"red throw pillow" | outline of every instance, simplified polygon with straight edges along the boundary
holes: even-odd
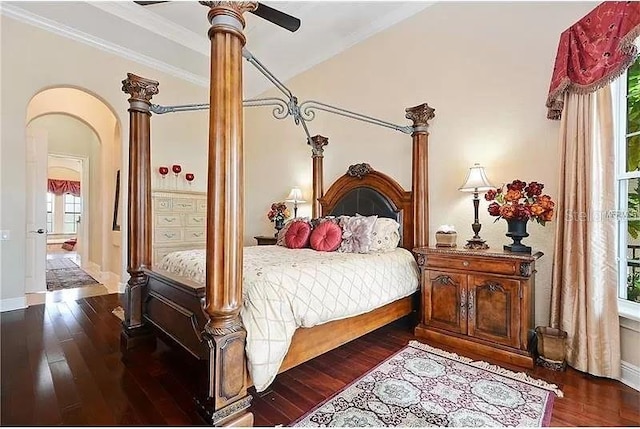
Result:
[[[307,222],[301,221],[294,221],[289,227],[285,235],[285,243],[288,248],[296,249],[308,247],[309,243],[309,238],[311,234],[311,226]]]
[[[314,250],[331,252],[337,250],[340,246],[342,239],[342,231],[341,227],[333,222],[326,221],[328,222],[323,222],[316,227],[311,234],[310,241],[311,246]]]

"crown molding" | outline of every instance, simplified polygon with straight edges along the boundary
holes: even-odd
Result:
[[[101,10],[138,26],[157,35],[172,41],[203,55],[208,58],[210,54],[210,43],[206,35],[200,35],[181,26],[153,12],[142,6],[132,2],[98,2],[92,1],[86,3]],[[203,20],[206,15],[206,11],[203,6]]]
[[[0,6],[0,14],[7,16],[7,17],[33,26],[52,33],[90,46],[162,72],[203,87],[209,87],[209,79],[205,77],[192,73],[164,62],[129,49],[49,19],[30,12],[18,7],[3,2]]]

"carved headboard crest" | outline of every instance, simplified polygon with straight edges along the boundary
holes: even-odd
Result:
[[[374,169],[367,163],[358,163],[360,164],[349,165],[346,175],[353,177],[357,177],[358,179],[362,179],[366,175],[374,171]]]

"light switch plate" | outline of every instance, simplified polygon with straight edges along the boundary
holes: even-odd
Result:
[[[10,231],[8,230],[0,230],[0,241],[5,241],[10,239]]]

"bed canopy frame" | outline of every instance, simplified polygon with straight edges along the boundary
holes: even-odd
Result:
[[[242,289],[244,194],[242,67],[242,57],[266,70],[244,47],[244,13],[255,9],[256,2],[204,1],[209,8],[211,51],[210,95],[209,104],[165,107],[151,105],[151,98],[158,93],[158,82],[128,73],[122,90],[129,95],[128,251],[128,272],[130,276],[124,295],[125,316],[121,337],[123,352],[149,339],[152,321],[145,313],[144,302],[153,286],[169,287],[169,295],[190,287],[152,270],[152,216],[150,146],[150,119],[152,111],[157,113],[209,108],[209,135],[207,202],[206,270],[202,314],[206,319],[202,333],[196,333],[208,349],[208,372],[206,394],[197,399],[200,413],[211,424],[229,426],[252,426],[253,416],[249,409],[251,396],[247,393],[248,381],[244,349],[246,334],[239,315],[243,300]],[[247,100],[246,105],[275,105],[274,115],[281,120],[290,115],[303,126],[312,150],[313,174],[313,215],[329,214],[348,190],[362,184],[381,190],[398,210],[404,210],[403,233],[404,248],[428,245],[428,121],[434,117],[434,110],[425,104],[406,109],[406,117],[413,125],[404,127],[315,101],[298,104],[295,96],[267,71],[276,81],[276,85],[289,99]],[[323,195],[323,153],[328,141],[327,137],[309,135],[305,122],[313,119],[313,109],[321,110],[388,127],[412,136],[412,192],[404,191],[394,180],[379,172],[366,171],[368,166],[362,163],[340,178]],[[386,306],[363,315],[303,330],[300,341],[294,340],[281,370],[287,369],[393,320],[406,312],[411,300],[403,300],[402,304]],[[186,311],[174,303],[170,297],[165,304],[178,312]],[[342,331],[347,337],[340,339],[329,338]],[[361,333],[348,338],[350,329]]]

